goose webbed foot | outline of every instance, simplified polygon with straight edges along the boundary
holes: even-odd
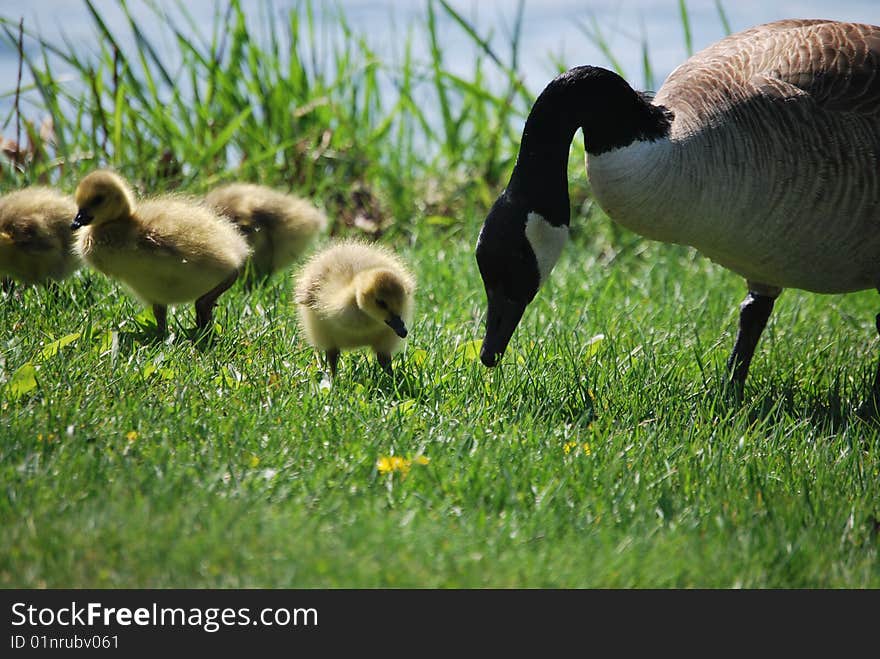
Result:
[[[777,294],[771,295],[762,294],[751,289],[740,306],[739,326],[734,347],[727,363],[727,367],[729,374],[729,388],[738,398],[742,397],[745,382],[754,352],[763,331],[772,312]]]

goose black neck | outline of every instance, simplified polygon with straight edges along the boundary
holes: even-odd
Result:
[[[578,128],[582,128],[586,151],[593,156],[626,146],[638,140],[655,140],[668,135],[672,115],[664,108],[652,105],[644,95],[632,89],[626,81],[615,73],[598,67],[583,66],[571,69],[550,82],[533,105],[524,129],[517,161],[508,188],[508,193],[522,198],[524,203],[556,225],[569,224],[569,206],[567,170],[570,145]]]

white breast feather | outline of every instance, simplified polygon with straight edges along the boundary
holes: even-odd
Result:
[[[555,226],[551,224],[542,216],[535,212],[530,212],[527,216],[527,220],[525,228],[525,234],[534,253],[537,261],[541,285],[545,282],[556,263],[569,236],[569,228],[565,226]]]

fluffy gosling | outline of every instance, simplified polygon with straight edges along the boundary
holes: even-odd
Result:
[[[304,253],[316,236],[327,227],[327,218],[320,210],[304,199],[265,186],[247,183],[233,183],[213,189],[206,197],[206,202],[233,222],[245,236],[253,251],[250,262],[249,284],[266,281],[273,273],[285,269]]]
[[[0,275],[28,284],[41,284],[64,279],[80,267],[81,261],[72,251],[73,238],[70,223],[76,212],[76,205],[71,197],[46,187],[35,186],[16,191],[0,197]]]
[[[72,225],[76,232],[75,250],[89,265],[108,276],[119,280],[141,300],[152,305],[160,336],[167,332],[167,305],[195,301],[197,327],[202,331],[211,326],[213,308],[219,296],[234,283],[250,251],[246,240],[235,227],[204,204],[176,197],[157,197],[136,204],[132,189],[118,174],[105,170],[98,170],[86,176],[78,185],[75,196],[78,211]]]
[[[387,249],[359,242],[342,242],[331,246],[314,255],[304,266],[297,280],[295,294],[301,324],[308,342],[325,353],[332,376],[336,374],[340,350],[368,346],[375,352],[379,363],[386,372],[391,373],[391,357],[408,333],[407,326],[411,321],[416,283],[413,275],[400,258]]]

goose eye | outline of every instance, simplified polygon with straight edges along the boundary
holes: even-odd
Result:
[[[93,207],[98,206],[104,202],[104,195],[97,195],[93,197],[91,205]]]
[[[379,298],[376,302],[379,307],[384,310],[387,310],[387,305],[385,301],[380,299]]]

